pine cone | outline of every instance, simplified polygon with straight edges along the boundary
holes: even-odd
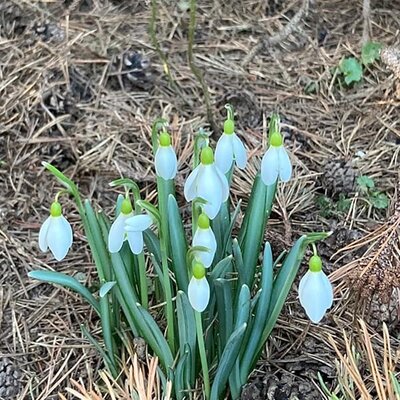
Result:
[[[17,366],[8,358],[2,358],[0,361],[0,399],[8,400],[15,399],[19,392],[20,388],[20,383],[21,373]]]
[[[350,163],[343,160],[333,160],[327,162],[324,167],[323,171],[323,175],[321,177],[321,184],[323,188],[327,191],[327,195],[332,198],[336,197],[340,194],[346,195],[354,192],[355,183],[356,177],[356,172]]]

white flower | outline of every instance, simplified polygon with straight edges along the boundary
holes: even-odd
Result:
[[[61,261],[67,254],[72,244],[73,238],[72,228],[62,213],[61,205],[56,201],[51,204],[50,215],[41,226],[39,234],[39,246],[42,252],[46,252],[49,247],[57,261]]]
[[[321,267],[313,268],[311,260],[316,257],[320,260],[318,256],[313,256],[310,261],[310,268],[306,274],[302,278],[299,285],[299,296],[300,302],[310,320],[314,323],[319,323],[325,314],[327,309],[331,307],[333,303],[333,288],[328,278],[322,270]]]
[[[272,185],[279,179],[284,182],[288,182],[291,177],[292,171],[292,166],[287,152],[283,145],[283,140],[279,132],[274,132],[271,136],[269,148],[263,157],[261,167],[261,177],[265,185]]]
[[[225,176],[216,166],[213,159],[213,154],[210,147],[206,147],[202,149],[201,156],[201,162],[190,174],[185,183],[184,190],[184,194],[187,201],[191,201],[197,198],[203,198],[206,202],[203,207],[203,210],[210,219],[214,219],[220,210],[222,203],[228,199],[229,195],[229,188],[227,180]]]
[[[204,266],[200,262],[196,262],[193,267],[193,276],[189,282],[188,291],[188,298],[193,309],[199,312],[203,312],[206,308],[208,304],[210,296],[210,288],[207,280],[205,274],[205,270]]]
[[[243,144],[234,131],[234,124],[232,120],[229,119],[224,122],[224,132],[218,141],[216,148],[215,155],[215,161],[217,166],[221,172],[225,174],[229,171],[232,166],[232,164],[235,160],[237,166],[241,169],[245,169],[247,161],[247,157],[245,148]]]
[[[151,217],[147,214],[142,214],[140,215],[136,215],[129,218],[125,221],[125,229],[127,236],[128,242],[132,253],[136,254],[140,254],[143,250],[143,232],[151,226],[152,222]]]
[[[217,244],[215,236],[210,226],[209,219],[205,214],[201,214],[198,219],[198,226],[193,237],[192,243],[193,247],[197,246],[201,246],[207,248],[207,251],[196,251],[195,255],[198,260],[201,261],[205,268],[209,268],[213,261],[217,247]]]
[[[122,202],[121,207],[121,211],[116,219],[113,223],[109,231],[108,240],[108,248],[111,253],[119,252],[122,246],[124,241],[127,237],[125,226],[127,219],[133,216],[132,206],[129,199],[125,198]]]
[[[159,141],[159,145],[155,155],[155,161],[156,175],[166,180],[173,179],[175,178],[177,171],[177,158],[174,150],[171,144],[170,136],[167,132],[160,133]]]

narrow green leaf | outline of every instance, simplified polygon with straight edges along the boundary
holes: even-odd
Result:
[[[134,195],[135,201],[139,199],[140,199],[140,189],[136,182],[131,179],[127,178],[120,178],[113,181],[109,184],[112,187],[118,187],[123,186],[128,189],[132,190],[132,192]]]
[[[168,219],[170,244],[172,263],[172,270],[174,271],[177,282],[178,289],[187,292],[189,282],[188,275],[188,267],[186,262],[187,244],[185,233],[178,205],[174,196],[169,194],[168,203]]]
[[[121,257],[120,257],[119,253],[112,253],[111,255],[113,267],[118,286],[121,292],[122,301],[121,304],[126,312],[130,314],[135,327],[139,329],[143,337],[149,345],[152,350],[156,353],[160,360],[166,371],[173,366],[173,357],[167,342],[161,332],[159,328],[148,312],[139,305],[138,304],[136,299]]]
[[[111,359],[113,365],[116,365],[114,354],[114,342],[112,329],[112,325],[110,315],[110,306],[109,301],[107,296],[100,298],[100,304],[101,316],[100,321],[101,319],[102,330],[105,346],[110,359]]]
[[[159,225],[161,222],[161,216],[159,210],[154,205],[149,202],[145,200],[138,200],[136,203],[138,206],[149,213],[157,223]]]
[[[245,323],[247,324],[249,319],[251,302],[250,295],[250,291],[247,285],[243,285],[240,291],[236,308],[237,313],[235,321],[235,326],[234,330],[238,329]],[[239,398],[242,384],[241,385],[240,372],[240,361],[238,356],[229,378],[229,384],[231,391],[231,397],[235,399]]]
[[[210,274],[210,281],[213,282],[217,279],[219,278],[223,278],[225,277],[227,273],[232,271],[232,262],[233,258],[231,254],[217,263],[215,267],[212,270]]]
[[[160,243],[159,239],[153,231],[149,229],[148,229],[143,232],[144,236],[144,241],[149,252],[153,254],[157,261],[160,266],[161,264],[161,252]]]
[[[88,225],[90,232],[90,239],[88,235],[90,247],[91,246],[92,251],[94,248],[97,255],[95,259],[96,265],[98,270],[99,276],[101,282],[106,281],[110,281],[111,279],[110,257],[106,246],[107,246],[101,231],[98,221],[97,217],[89,201],[85,199],[84,205],[84,209],[86,214]]]
[[[186,370],[188,374],[191,386],[194,384],[195,376],[195,365],[196,343],[196,324],[194,312],[184,291],[179,291],[176,298],[176,309],[178,324],[179,346],[180,350],[180,354],[183,354],[186,346],[189,346],[190,354],[187,360]]]
[[[185,388],[185,370],[187,367],[188,360],[190,351],[188,346],[184,346],[184,351],[179,353],[181,354],[174,372],[174,379],[175,393],[177,400],[183,400],[187,395]]]
[[[264,238],[264,234],[266,223],[271,211],[276,189],[276,184],[268,186],[264,185],[259,174],[255,178],[244,220],[239,235],[239,243],[242,251],[243,263],[246,267],[246,274],[242,278],[244,283],[252,289],[255,273],[255,271]]]
[[[247,273],[246,268],[244,265],[242,253],[238,242],[236,238],[233,241],[232,250],[233,248],[234,259],[234,263],[236,267],[237,273],[238,271],[238,286],[241,287],[246,284],[246,280]]]
[[[224,389],[225,390],[228,379],[239,353],[242,339],[246,330],[247,324],[245,323],[234,331],[230,337],[226,345],[219,362],[211,389],[210,400],[216,400],[220,399],[223,394]]]
[[[272,290],[273,274],[273,261],[271,247],[267,241],[264,249],[262,269],[261,286],[259,298],[257,305],[255,309],[255,314],[251,328],[251,331],[247,341],[244,341],[242,347],[243,354],[241,358],[240,369],[241,367],[240,375],[241,385],[245,384],[252,367],[252,363],[256,355],[260,346],[262,338],[262,333],[267,321],[268,312]]]
[[[80,326],[83,334],[95,348],[102,357],[105,363],[107,368],[111,373],[111,375],[115,378],[117,378],[118,374],[117,368],[116,367],[113,363],[113,362],[107,353],[94,338],[83,324]]]
[[[116,283],[115,281],[109,281],[111,282],[107,282],[102,285],[99,292],[99,295],[101,298],[106,296],[109,291],[113,288]]]
[[[90,291],[77,280],[74,278],[59,272],[51,271],[42,271],[36,270],[28,273],[28,277],[41,281],[49,283],[57,284],[71,289],[80,294],[84,298],[92,305],[96,312],[100,315],[100,307],[98,302],[93,296]]]
[[[224,250],[222,254],[224,256],[229,251],[229,243],[231,239],[233,229],[237,220],[237,218],[240,212],[241,203],[241,199],[240,199],[230,219],[230,224],[228,228],[225,232],[224,238],[223,240],[224,246]],[[221,257],[215,259],[222,259],[222,255]]]
[[[59,170],[54,166],[51,164],[47,162],[42,162],[42,165],[49,171],[58,179],[61,184],[67,188],[69,192],[75,196],[79,195],[79,193],[76,185],[72,180],[68,178]]]
[[[225,233],[229,230],[230,222],[229,204],[229,200],[222,204],[219,212],[215,218],[211,222],[211,227],[216,239],[217,245],[216,253],[214,259],[217,260],[221,259],[224,255],[225,247]]]
[[[232,288],[232,281],[225,279],[220,278],[216,279],[214,283],[217,303],[218,317],[219,324],[220,328],[220,348],[224,349],[225,345],[227,342],[232,332],[233,328],[233,315]]]

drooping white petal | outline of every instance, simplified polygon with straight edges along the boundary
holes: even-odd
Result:
[[[162,146],[160,145],[156,151],[155,160],[155,166],[157,175],[165,180],[174,179],[177,171],[177,158],[174,150],[172,146]]]
[[[227,179],[225,175],[217,168],[215,168],[216,171],[220,181],[220,185],[222,190],[222,202],[228,201],[227,200],[229,196],[229,184]]]
[[[48,230],[50,225],[51,220],[51,216],[49,216],[42,225],[39,232],[39,247],[42,252],[46,252],[48,248],[47,239]]]
[[[192,307],[199,312],[203,312],[206,308],[208,304],[210,295],[210,290],[208,282],[206,278],[198,279],[192,277],[189,283],[188,290],[188,297]]]
[[[121,248],[125,239],[125,224],[127,219],[133,216],[133,213],[125,214],[121,212],[113,223],[109,231],[108,240],[108,248],[111,253],[117,253]]]
[[[208,165],[202,165],[202,167],[197,178],[197,196],[207,201],[203,208],[205,213],[210,219],[214,219],[218,213],[220,209],[221,205],[223,201],[223,190],[224,190],[217,168],[212,164]]]
[[[200,164],[191,172],[186,181],[184,185],[184,196],[187,201],[192,201],[196,196],[197,198],[197,179],[200,169],[203,166]]]
[[[261,178],[265,185],[271,185],[275,183],[278,177],[279,167],[279,163],[278,148],[274,146],[270,146],[266,153],[264,154],[261,165]]]
[[[72,228],[67,220],[62,215],[57,217],[51,217],[47,234],[47,244],[57,261],[61,261],[66,255],[68,251],[72,244],[73,238]]]
[[[313,323],[319,323],[323,317],[327,309],[332,306],[333,298],[333,291],[332,286],[323,271],[317,272],[308,271],[301,279],[299,287],[299,299],[307,315]]]
[[[201,261],[205,268],[209,268],[213,261],[216,252],[217,244],[215,236],[211,228],[204,229],[198,228],[195,233],[193,239],[193,246],[199,246],[206,247],[209,251],[196,251],[196,257]]]
[[[232,135],[232,139],[233,149],[236,165],[239,167],[237,168],[243,169],[246,167],[247,161],[247,155],[246,150],[242,142],[236,134],[237,133],[233,133]]]
[[[133,254],[140,254],[143,250],[143,236],[142,232],[132,231],[127,231],[127,237],[130,248]]]
[[[152,221],[151,217],[147,214],[139,214],[141,215],[136,215],[132,216],[125,221],[125,230],[128,232],[141,232],[147,229],[151,226],[152,222]]]
[[[290,159],[286,150],[284,146],[280,146],[279,148],[278,146],[279,169],[279,177],[281,181],[286,182],[290,180],[292,173],[292,165]]]
[[[232,165],[233,161],[233,145],[232,138],[233,140],[233,135],[222,134],[222,135],[218,141],[215,152],[215,163],[219,170],[225,175],[230,169]]]

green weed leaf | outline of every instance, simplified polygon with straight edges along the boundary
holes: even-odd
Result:
[[[373,189],[375,186],[374,180],[368,176],[361,176],[357,178],[357,184],[360,188],[362,191],[367,192],[371,189]]]
[[[367,65],[371,64],[377,60],[380,59],[380,51],[382,47],[383,46],[379,43],[370,41],[366,43],[365,43],[362,48],[361,57],[362,63],[367,66]]]
[[[374,207],[378,209],[384,209],[388,208],[389,204],[389,200],[387,195],[385,193],[379,192],[373,192],[370,197],[370,200],[373,206]]]
[[[339,67],[341,72],[344,76],[345,84],[349,85],[354,82],[359,82],[362,78],[363,73],[361,65],[357,59],[353,57],[349,57],[342,60]]]

